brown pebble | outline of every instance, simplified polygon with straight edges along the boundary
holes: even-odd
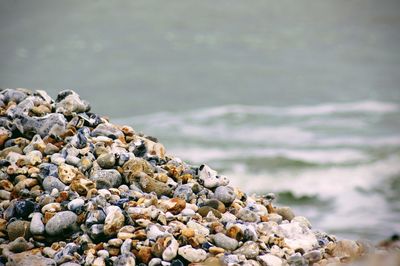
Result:
[[[168,211],[175,215],[180,213],[186,206],[186,201],[180,198],[173,198],[169,200],[174,203],[176,204],[171,208],[168,209]]]
[[[243,238],[243,233],[241,229],[241,228],[235,225],[232,226],[227,230],[226,235],[230,237],[239,241]]]
[[[59,203],[60,203],[67,200],[69,196],[67,191],[61,191],[55,201]]]
[[[56,213],[55,212],[51,212],[47,211],[47,213],[46,211],[44,215],[44,219],[43,221],[45,225]]]
[[[203,217],[206,217],[210,211],[216,216],[214,217],[220,218],[222,217],[221,213],[217,210],[211,207],[207,206],[203,206],[199,208],[197,212]]]
[[[148,264],[152,258],[151,249],[151,247],[141,247],[138,253],[138,259],[142,262],[146,264]]]
[[[19,237],[24,237],[25,239],[29,239],[30,235],[31,237],[30,230],[30,222],[27,221],[17,220],[8,224],[7,229],[9,239],[12,241]]]
[[[215,255],[220,253],[224,253],[225,251],[224,249],[220,247],[213,246],[209,248],[209,251],[210,253]]]
[[[220,201],[215,199],[211,199],[211,200],[206,201],[204,205],[204,206],[208,206],[213,208],[217,210],[221,213],[224,213],[226,210],[224,203],[223,203]]]
[[[165,237],[159,237],[154,245],[152,246],[151,251],[155,258],[156,257],[161,257],[163,253],[167,246],[166,239]]]
[[[195,233],[194,229],[190,228],[184,228],[183,230],[182,228],[181,235],[183,235],[185,237],[190,238],[194,236],[195,234]]]
[[[11,191],[12,191],[14,186],[13,185],[9,180],[1,180],[0,183],[0,189],[3,189],[10,192]]]

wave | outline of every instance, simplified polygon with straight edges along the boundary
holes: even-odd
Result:
[[[399,105],[394,103],[374,101],[358,101],[360,102],[340,103],[328,103],[312,105],[296,106],[280,107],[258,106],[236,105],[231,105],[209,108],[197,111],[193,116],[199,118],[205,117],[209,118],[223,116],[231,114],[265,115],[284,116],[316,116],[346,113],[384,113],[395,112],[399,110]]]
[[[400,105],[390,102],[386,102],[366,100],[367,101],[362,101],[342,103],[327,103],[311,105],[288,106],[284,107],[262,106],[240,105],[228,105],[191,110],[187,112],[180,112],[176,113],[170,112],[160,112],[151,114],[122,118],[117,118],[112,121],[117,122],[135,122],[135,120],[141,122],[144,120],[156,122],[156,121],[161,122],[167,120],[173,123],[175,119],[180,120],[184,118],[200,119],[201,120],[221,117],[229,115],[259,115],[282,116],[292,116],[296,117],[307,116],[320,116],[336,114],[351,113],[375,113],[379,114],[396,112],[400,110]]]
[[[237,186],[248,192],[263,192],[272,191],[276,192],[287,191],[291,191],[296,197],[307,196],[317,196],[322,199],[326,199],[343,197],[348,200],[348,194],[358,190],[369,191],[389,177],[398,175],[400,172],[400,156],[394,155],[386,159],[370,163],[353,166],[334,166],[326,168],[309,168],[301,170],[292,170],[284,169],[279,172],[273,172],[266,169],[262,173],[253,174],[244,166],[233,168],[235,170],[224,173],[229,176],[234,186]],[[247,180],[251,180],[250,184]]]
[[[234,160],[244,162],[249,161],[254,163],[258,161],[262,164],[277,164],[283,166],[287,164],[302,165],[346,164],[363,162],[369,159],[368,155],[361,151],[350,149],[342,149],[320,150],[316,149],[312,150],[300,149],[288,149],[262,148],[244,149],[230,148],[220,149],[205,147],[191,147],[179,148],[175,147],[175,148],[170,149],[170,153],[196,163],[211,162],[218,160],[230,161]]]

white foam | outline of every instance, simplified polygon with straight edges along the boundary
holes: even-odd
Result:
[[[279,107],[265,106],[232,105],[222,106],[198,110],[189,114],[190,115],[196,118],[213,118],[231,114],[262,115],[287,116],[308,116],[325,115],[345,113],[387,113],[394,112],[399,110],[399,105],[394,103],[374,101],[358,101],[360,102],[338,103],[328,103],[312,105]]]
[[[191,161],[192,162],[199,164],[203,162],[212,162],[216,160],[233,160],[231,159],[243,160],[246,158],[250,158],[254,159],[259,158],[286,158],[292,160],[296,160],[310,163],[323,164],[335,164],[360,162],[370,159],[364,152],[352,149],[335,149],[327,150],[317,149],[313,150],[299,149],[265,148],[226,148],[222,149],[203,147],[186,147],[178,148],[176,147],[169,150],[170,154],[173,154]]]
[[[161,112],[151,114],[125,118],[113,119],[115,123],[124,123],[130,122],[134,123],[146,121],[147,122],[160,122],[173,123],[182,120],[193,119],[198,120],[202,120],[220,117],[228,115],[260,115],[283,116],[317,116],[346,113],[388,113],[395,112],[400,110],[400,105],[395,103],[367,100],[363,101],[342,103],[327,103],[311,105],[288,106],[284,107],[264,106],[242,105],[228,105],[213,107],[209,107],[181,113]]]
[[[285,169],[280,172],[269,172],[265,171],[260,174],[251,174],[250,169],[243,169],[244,172],[233,172],[223,173],[231,178],[232,182],[239,187],[248,192],[261,191],[290,191],[297,196],[314,196],[316,195],[324,199],[339,197],[347,197],[346,194],[359,188],[366,190],[373,188],[375,184],[381,182],[386,178],[400,173],[400,157],[395,155],[387,159],[368,164],[363,164],[356,166],[338,166],[320,169],[318,168],[302,170],[303,171]]]

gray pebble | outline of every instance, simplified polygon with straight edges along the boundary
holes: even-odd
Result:
[[[67,206],[69,210],[74,212],[79,209],[84,205],[85,201],[81,198],[76,198],[78,199],[75,199],[69,202]]]
[[[46,233],[50,235],[51,236],[55,236],[63,234],[71,233],[75,228],[77,219],[77,215],[74,213],[70,211],[63,211],[55,214],[47,223],[45,227]]]
[[[30,230],[33,235],[40,235],[44,233],[45,231],[45,227],[42,221],[42,219],[43,215],[39,212],[35,212],[32,217],[30,225]]]
[[[99,189],[103,189],[103,188],[107,189],[111,188],[115,188],[121,185],[122,183],[122,179],[121,175],[118,171],[114,169],[109,169],[111,170],[98,170],[93,173],[92,174],[90,178],[90,179],[96,183],[96,188]]]
[[[222,202],[227,205],[229,205],[234,201],[236,196],[234,191],[232,187],[228,186],[220,186],[215,189],[214,196],[216,199]]]
[[[219,247],[223,248],[227,250],[234,250],[238,247],[238,243],[239,244],[237,240],[229,237],[225,235],[222,233],[217,233],[213,238],[215,244]]]
[[[102,168],[108,169],[113,167],[115,164],[115,158],[114,154],[110,153],[103,153],[97,158],[97,162],[100,166]]]
[[[55,188],[59,191],[63,191],[65,189],[66,185],[63,183],[57,178],[52,176],[47,176],[43,181],[43,189],[44,187],[45,191],[50,192]]]

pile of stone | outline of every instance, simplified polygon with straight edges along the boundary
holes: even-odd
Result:
[[[229,185],[229,180],[206,165],[192,166],[168,154],[156,138],[136,133],[131,127],[114,125],[105,118],[90,112],[90,106],[73,91],[67,90],[60,92],[55,101],[43,90],[4,89],[0,94],[0,265],[152,265],[310,265],[325,265],[351,261],[375,249],[370,243],[347,240],[337,241],[335,237],[319,231],[312,231],[310,222],[304,217],[295,215],[289,207],[273,207],[274,194],[252,197]]]

